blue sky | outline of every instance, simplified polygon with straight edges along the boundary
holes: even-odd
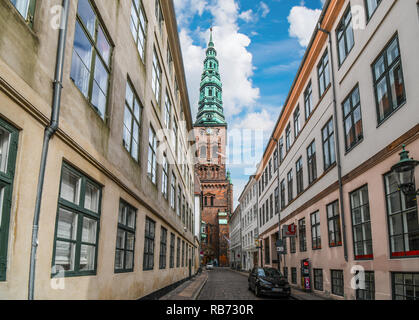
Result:
[[[250,159],[253,151],[253,162],[245,163],[229,163],[228,167],[231,172],[234,186],[235,204],[250,175],[256,171],[255,160],[260,160],[261,154],[276,122],[289,91],[321,11],[324,0],[309,0],[305,1],[289,0],[174,0],[176,11],[191,105],[194,121],[198,105],[199,85],[205,51],[208,42],[210,25],[214,27],[214,40],[220,62],[220,68],[223,84],[224,109],[229,127],[229,138],[232,142],[238,140],[230,136],[242,130],[258,130],[260,136],[263,132],[263,141],[252,147],[247,133],[243,138],[244,148],[235,143],[230,153],[235,154],[240,153],[240,159]]]

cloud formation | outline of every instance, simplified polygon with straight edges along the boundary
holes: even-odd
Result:
[[[298,39],[299,43],[302,47],[307,47],[309,43],[321,13],[321,10],[317,9],[313,10],[308,8],[304,6],[296,6],[291,9],[291,11],[288,17],[288,21],[290,24],[289,35]]]

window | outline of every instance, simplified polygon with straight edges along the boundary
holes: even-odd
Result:
[[[419,273],[392,273],[393,300],[419,300]]]
[[[337,43],[338,49],[337,47],[339,61],[339,65],[342,65],[354,45],[354,36],[352,24],[352,18],[351,7],[349,6],[342,18],[336,30]]]
[[[266,264],[270,264],[271,263],[270,258],[270,239],[268,238],[264,240],[265,244],[265,262]]]
[[[182,222],[185,226],[186,210],[186,203],[185,196],[184,194],[182,198],[183,198],[182,214]]]
[[[370,19],[378,6],[381,2],[381,0],[365,0],[366,2],[367,14],[367,18]]]
[[[304,217],[303,219],[299,220],[298,224],[299,226],[299,238],[300,252],[305,252],[307,251],[306,234],[306,222]]]
[[[175,119],[173,119],[173,131],[172,142],[174,149],[175,156],[177,154],[178,150],[178,127],[177,123]]]
[[[288,124],[288,125],[286,129],[286,152],[288,152],[290,150],[292,142],[291,139],[291,124]]]
[[[119,209],[118,224],[116,244],[115,263],[115,272],[132,272],[134,268],[134,250],[135,242],[136,220],[136,209],[129,205],[121,199]]]
[[[283,137],[281,137],[279,141],[279,155],[280,163],[281,165],[284,159],[284,144]]]
[[[294,237],[290,237],[290,252],[292,253],[296,253],[296,238]]]
[[[168,234],[166,229],[162,227],[161,229],[160,246],[159,266],[160,269],[166,269],[166,265],[167,249],[167,236]]]
[[[60,194],[58,202],[58,209],[56,225],[53,264],[53,275],[56,275],[59,271],[64,270],[65,276],[84,275],[96,275],[97,261],[98,231],[100,216],[100,210],[101,188],[94,182],[68,165],[63,163],[61,177]]]
[[[399,190],[397,182],[392,174],[387,174],[385,177],[387,207],[389,230],[391,257],[395,258],[404,257],[419,257],[419,223],[416,196],[407,197]]]
[[[319,91],[319,96],[322,97],[327,88],[330,83],[329,62],[328,52],[327,49],[325,53],[322,57],[318,66],[318,71]]]
[[[26,21],[32,28],[34,14],[35,8],[36,0],[11,0],[11,2]]]
[[[274,152],[273,158],[274,164],[274,172],[277,172],[278,168],[278,149],[276,148]]]
[[[161,104],[160,103],[161,79],[162,71],[158,57],[155,49],[154,48],[153,59],[152,80],[152,88],[157,104]]]
[[[286,280],[288,280],[288,267],[283,267],[283,274]]]
[[[147,217],[146,216],[145,229],[145,233],[144,254],[143,269],[144,271],[153,270],[154,268],[154,251],[155,231],[156,223],[152,220]]]
[[[308,120],[314,109],[312,98],[312,85],[311,81],[310,81],[304,93],[305,112],[305,119]]]
[[[333,125],[333,119],[330,119],[328,123],[326,125],[322,130],[323,147],[324,161],[324,169],[325,171],[335,164],[336,161],[335,148],[334,130]]]
[[[150,125],[149,136],[149,141],[148,162],[148,168],[147,172],[149,177],[153,184],[156,184],[156,158],[157,142],[157,138],[155,132],[151,126]]]
[[[311,214],[311,223],[312,243],[312,249],[315,250],[321,249],[321,239],[320,220],[320,214],[321,213],[318,212]]]
[[[269,162],[269,182],[272,178],[272,158]]]
[[[139,53],[142,60],[144,62],[145,50],[146,46],[147,28],[147,22],[141,0],[132,0],[131,19],[131,31],[133,36]]]
[[[274,214],[273,201],[273,196],[271,193],[270,198],[270,219],[272,219]]]
[[[321,269],[315,269],[313,270],[314,278],[314,289],[319,291],[323,291],[323,270]]]
[[[356,300],[375,300],[375,277],[374,272],[369,271],[365,271],[364,273],[365,277],[365,289],[357,289],[356,292]],[[358,270],[357,273],[359,272]]]
[[[340,215],[338,209],[338,201],[336,201],[327,206],[327,208],[328,228],[329,238],[329,246],[332,247],[341,246],[342,244],[341,236],[340,221]]]
[[[398,37],[396,36],[377,59],[373,66],[373,74],[377,108],[378,124],[382,123],[387,118],[406,101],[405,90],[403,76],[402,66],[399,48]]]
[[[290,170],[287,176],[288,186],[288,203],[290,203],[293,199],[293,174],[292,170]]]
[[[345,142],[346,150],[348,151],[362,140],[363,136],[363,130],[361,110],[360,101],[359,89],[357,86],[351,93],[347,99],[343,103],[344,124],[345,132]]]
[[[171,80],[173,76],[173,60],[170,48],[169,42],[167,42],[167,59],[168,67],[170,75]]]
[[[165,104],[165,113],[164,118],[166,130],[167,128],[169,131],[170,127],[171,117],[172,107],[168,93],[166,91]]]
[[[373,259],[373,251],[372,242],[370,214],[369,207],[368,186],[365,186],[360,189],[350,194],[351,210],[353,233],[355,260],[366,259]]]
[[[297,138],[301,130],[300,115],[300,108],[298,105],[296,109],[294,112],[294,134],[295,138]]]
[[[170,204],[172,209],[176,209],[176,177],[174,173],[172,171],[171,187]]]
[[[180,185],[178,185],[178,199],[177,214],[179,218],[181,217],[182,203],[182,190]]]
[[[163,20],[163,16],[161,7],[160,2],[161,1],[157,0],[155,2],[155,13],[159,28],[161,34],[162,34]]]
[[[77,16],[75,32],[71,72],[70,76],[72,80],[102,119],[105,119],[109,82],[111,50],[111,46],[101,25],[97,18],[96,14],[90,4],[89,0],[79,0],[78,5]]]
[[[139,150],[140,132],[141,118],[142,108],[137,97],[134,93],[131,85],[128,81],[126,89],[125,108],[124,119],[123,144],[125,148],[131,155],[136,161],[139,161]]]
[[[171,234],[170,247],[170,259],[169,264],[170,262],[170,268],[173,269],[175,264],[174,258],[175,252],[175,236],[172,232]]]
[[[331,270],[332,290],[332,294],[334,294],[340,296],[344,296],[344,284],[343,271],[341,270]]]
[[[176,262],[176,267],[179,268],[180,266],[180,247],[181,245],[180,238],[177,238],[177,247]]]
[[[297,268],[293,267],[291,269],[291,281],[293,284],[297,284]]]
[[[164,153],[163,157],[162,170],[162,193],[165,199],[168,199],[168,185],[169,169],[167,157]]]
[[[0,281],[6,281],[7,257],[9,230],[11,208],[14,176],[15,172],[15,165],[17,153],[18,135],[18,130],[11,126],[0,118],[0,240]]]
[[[281,189],[281,195],[280,199],[281,203],[281,209],[284,209],[286,204],[285,197],[285,180],[282,180],[280,185]]]
[[[296,173],[297,189],[297,193],[298,195],[302,193],[304,191],[303,174],[303,164],[302,157],[300,157],[298,161],[296,163]]]
[[[279,187],[275,188],[275,215],[278,215],[280,210],[279,207],[279,190],[278,188]]]
[[[185,267],[185,242],[186,241],[182,240],[182,257],[181,266],[184,267]]]
[[[315,141],[313,141],[307,149],[307,159],[308,173],[308,177],[309,185],[311,185],[317,178],[317,171],[316,156],[316,152]]]

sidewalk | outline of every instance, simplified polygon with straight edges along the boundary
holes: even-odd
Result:
[[[181,285],[169,293],[164,296],[159,299],[161,300],[196,300],[205,284],[206,284],[208,278],[208,274],[206,270],[203,270],[201,274],[192,278]]]
[[[296,287],[292,286],[291,287],[291,297],[296,300],[332,300],[332,299],[324,297],[321,296],[314,293],[309,293],[302,290]],[[235,272],[247,277],[250,276],[248,272],[239,271],[231,269],[231,271]]]

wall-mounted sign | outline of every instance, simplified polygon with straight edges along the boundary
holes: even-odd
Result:
[[[296,237],[297,233],[297,228],[295,224],[290,224],[292,225],[284,225],[282,231],[283,229],[283,237]]]
[[[219,219],[219,224],[222,225],[227,225],[228,224],[228,220],[226,219]]]

